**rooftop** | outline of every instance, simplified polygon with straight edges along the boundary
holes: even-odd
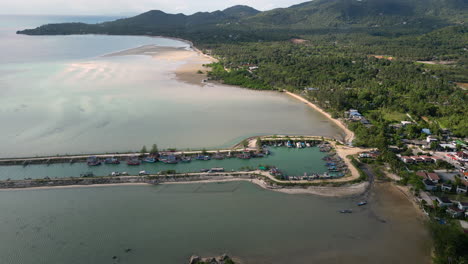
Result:
[[[446,197],[437,197],[438,200],[443,203],[452,203],[452,201]]]

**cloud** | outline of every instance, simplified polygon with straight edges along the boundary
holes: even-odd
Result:
[[[241,4],[248,5],[260,10],[266,10],[278,7],[285,7],[305,1],[303,0],[277,0],[273,1],[265,0],[227,0],[223,1],[213,0],[120,0],[16,0],[12,1],[6,0],[2,0],[2,14],[43,14],[66,15],[101,15],[124,14],[135,14],[154,9],[158,9],[170,13],[180,13],[191,14],[200,11],[210,11],[221,10],[231,6]]]

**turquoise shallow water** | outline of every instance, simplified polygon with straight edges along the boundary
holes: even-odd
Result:
[[[108,165],[104,164],[100,166],[90,167],[83,163],[65,164],[38,165],[20,166],[0,166],[0,180],[10,179],[39,178],[49,177],[53,178],[58,177],[77,177],[81,174],[89,171],[98,176],[108,176],[112,171],[125,172],[135,175],[141,170],[145,170],[150,173],[167,170],[175,170],[178,172],[198,172],[202,169],[208,169],[216,167],[222,167],[227,171],[238,170],[244,167],[250,167],[255,169],[262,165],[266,165],[275,166],[282,170],[285,174],[295,176],[302,176],[306,171],[309,175],[313,172],[320,173],[326,172],[327,168],[322,158],[325,154],[317,148],[294,149],[282,148],[271,148],[272,154],[263,158],[257,158],[246,160],[234,158],[222,160],[214,160],[204,161],[194,160],[189,163],[165,164],[160,162],[154,163],[143,163],[139,166],[129,166],[123,161],[118,165]]]

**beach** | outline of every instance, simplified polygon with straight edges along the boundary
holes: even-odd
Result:
[[[103,57],[123,56],[134,55],[143,55],[150,56],[158,60],[170,63],[176,63],[178,64],[174,72],[176,79],[190,84],[199,85],[203,85],[202,81],[208,78],[206,74],[209,68],[202,65],[213,63],[217,61],[216,59],[203,53],[199,50],[195,48],[182,48],[168,47],[153,45],[145,45],[139,47],[104,55]],[[187,42],[190,46],[192,44]]]
[[[285,93],[305,103],[312,108],[325,116],[333,122],[343,130],[345,134],[345,141],[350,144],[353,140],[355,135],[354,136],[354,132],[350,131],[345,124],[339,120],[332,117],[331,115],[315,104],[309,101],[301,96],[291,92],[285,91]]]

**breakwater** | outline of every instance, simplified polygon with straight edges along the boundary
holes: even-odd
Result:
[[[334,139],[315,136],[279,136],[275,135],[271,136],[252,137],[242,141],[229,149],[205,150],[190,150],[184,151],[180,150],[166,151],[162,151],[159,153],[164,155],[185,156],[190,156],[194,157],[200,155],[206,155],[214,157],[221,155],[224,157],[232,157],[241,153],[250,152],[254,153],[260,151],[261,145],[279,145],[286,146],[288,141],[291,142],[291,147],[298,147],[298,143],[303,144],[308,144],[308,146],[316,146],[325,142],[330,142]],[[86,162],[88,157],[93,156],[100,160],[104,160],[108,158],[114,158],[120,160],[126,160],[133,157],[143,158],[151,154],[149,153],[132,152],[128,153],[117,153],[95,154],[73,155],[61,155],[53,156],[31,157],[5,158],[0,158],[0,166],[16,165],[20,165],[24,166],[37,164],[80,163]],[[258,138],[263,142],[258,147],[257,143]],[[301,145],[299,147],[302,147],[306,145]]]
[[[48,187],[71,186],[102,185],[117,184],[128,184],[143,183],[156,185],[160,183],[177,182],[192,182],[212,180],[243,179],[251,179],[256,177],[255,173],[241,172],[236,172],[234,173],[204,173],[176,174],[151,175],[139,176],[88,177],[43,179],[12,180],[4,181],[0,181],[0,189],[18,189],[27,188]]]

